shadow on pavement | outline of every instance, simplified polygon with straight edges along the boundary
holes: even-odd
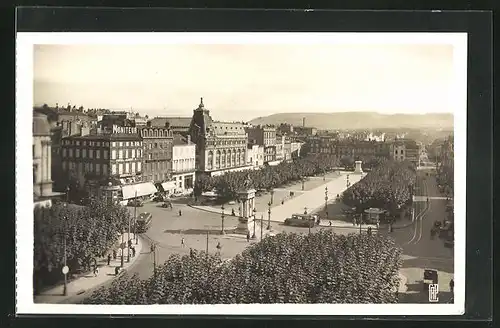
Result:
[[[208,231],[209,235],[221,235],[220,229],[175,229],[171,230],[167,229],[168,230],[164,230],[164,233],[178,234],[191,235],[206,235]],[[226,234],[228,234],[233,233],[235,229],[225,229]]]

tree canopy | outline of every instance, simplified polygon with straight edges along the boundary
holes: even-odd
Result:
[[[158,268],[155,275],[146,280],[125,274],[116,280],[108,287],[99,288],[84,302],[88,304],[202,304],[259,303],[397,303],[396,291],[399,284],[398,271],[401,265],[401,249],[395,245],[394,240],[375,234],[366,234],[336,235],[330,230],[325,229],[309,235],[281,233],[250,246],[239,255],[229,261],[223,261],[219,256],[196,251],[191,255],[174,254],[162,265]]]

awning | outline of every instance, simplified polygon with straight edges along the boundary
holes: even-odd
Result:
[[[175,181],[167,181],[169,182],[165,182],[161,183],[162,188],[163,186],[164,191],[172,190],[176,188],[176,184]]]
[[[147,183],[142,183],[130,185],[126,185],[122,186],[122,189],[123,199],[129,199],[153,194],[158,191],[152,182],[145,182]]]

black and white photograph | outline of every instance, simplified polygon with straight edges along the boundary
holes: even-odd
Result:
[[[186,33],[19,33],[17,37],[17,183],[16,188],[17,206],[17,310],[22,313],[209,314],[392,315],[458,315],[464,313],[465,300],[466,154],[467,90],[467,33]],[[27,188],[32,175],[33,191]]]

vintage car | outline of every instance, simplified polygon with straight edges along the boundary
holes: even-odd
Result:
[[[137,233],[143,233],[147,231],[150,227],[152,222],[152,214],[148,212],[143,212],[142,214],[141,212],[137,219]]]
[[[434,269],[424,269],[423,277],[423,281],[424,289],[428,289],[429,285],[432,284],[437,284],[438,282],[438,271]]]
[[[314,227],[317,220],[317,215],[311,214],[293,214],[290,218],[286,218],[284,222],[285,225],[301,227]]]
[[[136,207],[141,207],[143,206],[143,202],[141,200],[137,199],[131,199],[127,202],[127,206]]]

